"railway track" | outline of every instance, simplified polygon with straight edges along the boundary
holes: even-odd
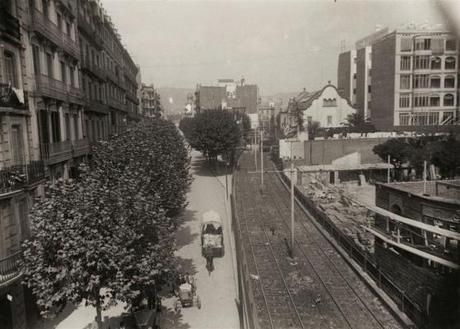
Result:
[[[264,317],[263,307],[258,306],[259,322],[262,328],[354,328],[358,329],[377,328],[400,328],[399,323],[393,318],[360,280],[329,242],[321,234],[302,210],[296,206],[295,215],[297,220],[295,225],[296,237],[294,249],[296,253],[295,263],[289,258],[286,243],[290,236],[290,205],[288,195],[280,180],[273,174],[265,175],[265,191],[262,195],[259,190],[260,180],[258,175],[246,173],[253,168],[251,157],[244,153],[240,162],[241,170],[235,174],[236,205],[240,220],[244,224],[243,243],[250,246],[253,269],[258,273],[260,282],[259,300],[263,302],[266,313]]]

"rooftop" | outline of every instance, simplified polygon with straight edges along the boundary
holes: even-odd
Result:
[[[426,181],[426,188],[423,181],[407,182],[400,182],[381,184],[382,186],[386,186],[394,189],[404,191],[421,197],[444,202],[455,203],[460,205],[460,178],[455,180],[448,180]]]

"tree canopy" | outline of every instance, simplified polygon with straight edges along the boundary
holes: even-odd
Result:
[[[233,113],[222,110],[207,110],[198,114],[193,118],[185,118],[181,120],[180,127],[183,131],[185,136],[192,147],[201,152],[209,159],[214,159],[220,154],[232,159],[236,149],[240,142],[242,135],[241,129],[236,122]]]
[[[454,178],[456,170],[460,165],[460,143],[451,135],[447,138],[441,139],[430,136],[414,138],[400,138],[390,139],[383,143],[375,146],[373,150],[383,161],[387,161],[389,155],[393,164],[398,168],[403,164],[406,163],[420,174],[423,170],[423,165],[425,160],[429,164],[433,164],[439,168],[441,177],[446,178]]]
[[[82,165],[79,179],[66,181],[61,180],[48,187],[45,198],[37,202],[30,215],[32,239],[24,242],[24,283],[30,287],[37,298],[37,303],[44,314],[59,312],[68,302],[77,305],[83,301],[96,307],[99,326],[101,310],[120,301],[135,305],[141,295],[154,291],[164,281],[171,279],[174,268],[174,232],[179,220],[178,213],[185,205],[185,196],[190,180],[188,170],[189,158],[182,139],[174,125],[162,119],[156,119],[95,145],[90,166]]]

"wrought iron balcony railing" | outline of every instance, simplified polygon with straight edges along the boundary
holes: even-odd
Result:
[[[33,30],[50,40],[55,44],[60,47],[69,54],[73,57],[78,59],[80,55],[79,52],[79,48],[76,42],[72,40],[70,36],[59,29],[57,25],[44,16],[41,12],[35,9],[32,14],[31,26]]]
[[[0,286],[17,278],[22,274],[20,266],[20,261],[22,256],[22,252],[18,252],[1,259],[0,260]]]
[[[21,189],[29,185],[37,182],[41,180],[45,179],[45,167],[43,161],[30,161],[29,163],[22,165],[17,165],[1,169],[0,170],[0,195],[13,192]]]

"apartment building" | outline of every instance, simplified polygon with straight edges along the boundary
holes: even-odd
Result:
[[[160,97],[158,93],[154,88],[153,84],[150,85],[142,84],[141,93],[142,115],[146,117],[152,118],[162,116],[162,111],[160,103]]]
[[[337,81],[337,88],[340,93],[344,97],[349,100],[352,105],[356,105],[356,64],[357,60],[356,55],[356,50],[352,50],[346,51],[339,54],[338,62]]]
[[[71,1],[46,0],[32,0],[27,2],[28,8],[23,12],[26,18],[27,26],[27,37],[23,38],[25,49],[25,66],[27,70],[26,84],[29,91],[29,105],[34,122],[38,122],[39,150],[42,158],[49,169],[50,179],[67,178],[89,151],[88,141],[82,125],[84,118],[83,108],[84,102],[79,79],[79,65],[80,51],[78,43],[78,34],[75,3]]]
[[[219,79],[216,85],[204,86],[206,85],[197,85],[195,93],[195,103],[196,111],[218,109],[224,109],[238,111],[242,113],[253,114],[257,114],[259,102],[259,90],[257,85],[246,84],[244,78],[237,82],[232,79]]]
[[[443,129],[450,129],[457,120],[458,116],[458,43],[454,34],[443,29],[417,28],[413,26],[409,26],[394,31],[386,35],[372,45],[372,116],[372,122],[378,130],[405,130],[436,131]]]
[[[370,120],[371,114],[372,88],[372,44],[383,36],[389,33],[389,28],[379,29],[377,31],[359,40],[355,44],[354,49],[344,52],[339,55],[337,80],[338,84],[337,88],[343,96],[349,100],[351,104],[357,108],[362,118],[366,120]]]
[[[34,101],[30,96],[31,92],[29,78],[25,69],[27,62],[24,46],[27,38],[27,32],[24,28],[27,18],[27,9],[22,1],[18,0],[0,1],[0,160],[0,329],[23,329],[27,327],[26,310],[32,309],[33,305],[30,300],[30,292],[21,285],[21,272],[19,266],[19,262],[21,255],[21,241],[29,237],[30,232],[28,218],[29,209],[37,194],[41,193],[45,175],[44,163],[40,158],[40,149],[37,123],[35,114],[27,105]]]
[[[138,87],[137,76],[139,72],[139,68],[134,62],[128,52],[121,43],[121,39],[109,16],[107,16],[104,9],[98,1],[78,0],[78,24],[81,67],[81,83],[85,99],[85,118],[84,127],[90,142],[105,138],[110,134],[122,132],[130,121],[140,120],[138,111],[139,101],[137,94]]]

